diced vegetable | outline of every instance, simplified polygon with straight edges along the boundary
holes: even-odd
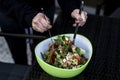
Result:
[[[64,35],[62,36],[59,35],[57,38],[56,40],[55,38],[55,43],[49,45],[49,50],[45,52],[47,53],[43,54],[42,53],[43,60],[47,63],[60,68],[71,69],[79,67],[85,64],[87,60],[88,59],[84,57],[85,53],[85,50],[76,46],[72,44],[72,42],[69,37]]]

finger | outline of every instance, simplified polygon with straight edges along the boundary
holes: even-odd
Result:
[[[34,26],[36,25],[32,26],[33,30],[37,31],[36,27]]]
[[[41,21],[41,25],[42,24],[44,28],[49,29],[53,26],[50,25],[50,22],[44,19],[42,19]]]
[[[87,12],[83,11],[82,14],[85,16],[87,16]]]
[[[75,23],[79,23],[83,21],[82,17],[81,19],[77,20],[75,20]]]
[[[87,16],[87,12],[83,11],[84,15]]]
[[[42,30],[43,31],[47,31],[47,28],[40,22],[39,21],[38,26],[37,28]]]
[[[37,22],[36,21],[33,25],[33,29],[36,31],[41,32],[43,32],[47,30],[41,26],[43,25]]]
[[[51,24],[50,26],[50,21],[48,17],[45,15],[44,14],[44,19],[46,24],[45,26],[43,22],[42,24],[48,29],[52,28]]]
[[[36,25],[35,25],[31,28],[34,28],[32,29],[38,32],[42,32],[41,33],[44,31],[37,29]]]
[[[86,22],[81,22],[77,25],[80,26],[82,27],[85,23]]]
[[[87,16],[87,12],[83,11],[82,11],[81,16],[84,22],[85,20],[86,22]]]
[[[44,19],[45,18],[40,18],[42,19],[38,19],[36,22],[36,25],[37,29],[41,30],[40,29],[43,31],[46,31],[47,30],[46,26],[47,24]]]
[[[43,33],[44,31],[43,30],[38,28],[35,26],[33,26],[33,30],[35,30],[35,31]]]
[[[80,24],[83,20],[81,19],[79,20],[75,20],[75,23],[73,25],[74,27],[78,25],[76,24]]]
[[[81,18],[80,14],[75,14],[75,19],[77,20],[81,20]]]
[[[73,27],[76,27],[77,26],[75,22],[73,25]]]
[[[45,20],[46,20],[49,25],[50,23],[50,21],[48,17],[46,16],[45,15]]]
[[[42,26],[44,26],[46,29],[48,25],[49,25],[47,21],[45,19],[41,19],[40,24],[41,22]]]
[[[37,31],[36,27],[37,25],[37,23],[35,22],[33,22],[32,25],[33,30]]]
[[[80,17],[79,13],[74,13],[73,16],[73,18],[77,20],[81,18]]]

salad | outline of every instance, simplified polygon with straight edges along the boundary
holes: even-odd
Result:
[[[42,53],[43,60],[47,63],[60,68],[67,69],[72,69],[77,68],[83,65],[87,62],[87,60],[89,59],[85,58],[84,54],[85,56],[85,50],[74,45],[70,39],[70,37],[68,36],[62,35],[58,35],[56,39],[54,39],[54,43],[49,44],[49,48],[48,51],[46,51],[43,55]]]

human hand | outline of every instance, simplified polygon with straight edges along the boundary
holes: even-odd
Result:
[[[46,31],[52,27],[50,24],[50,22],[48,18],[47,19],[47,15],[46,17],[43,13],[39,13],[33,18],[32,23],[32,27],[35,31],[40,32],[42,33]]]
[[[79,11],[81,10],[78,9],[77,9],[73,10],[73,12],[71,14],[72,18],[76,19],[75,20],[75,23],[72,25],[75,26],[78,24],[78,26],[82,26],[86,23],[87,17],[87,12],[83,11],[82,10],[81,14],[79,14],[80,12]]]

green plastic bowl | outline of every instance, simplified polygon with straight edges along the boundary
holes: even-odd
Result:
[[[86,67],[90,61],[91,57],[92,57],[92,53],[93,51],[91,41],[90,43],[89,38],[88,40],[85,36],[77,34],[76,37],[75,41],[75,45],[79,47],[84,49],[86,52],[85,57],[88,58],[87,62],[82,66],[78,68],[74,69],[64,69],[53,66],[43,61],[41,54],[41,52],[44,53],[48,50],[48,46],[51,42],[52,44],[51,38],[49,38],[42,41],[43,42],[38,43],[36,47],[35,48],[35,55],[38,63],[42,69],[50,75],[55,77],[62,78],[69,78],[74,77],[81,73]],[[73,38],[74,34],[62,34],[60,35],[65,35],[70,37],[71,40],[73,40]],[[52,36],[52,39],[54,39],[58,36],[54,36],[53,38]]]

